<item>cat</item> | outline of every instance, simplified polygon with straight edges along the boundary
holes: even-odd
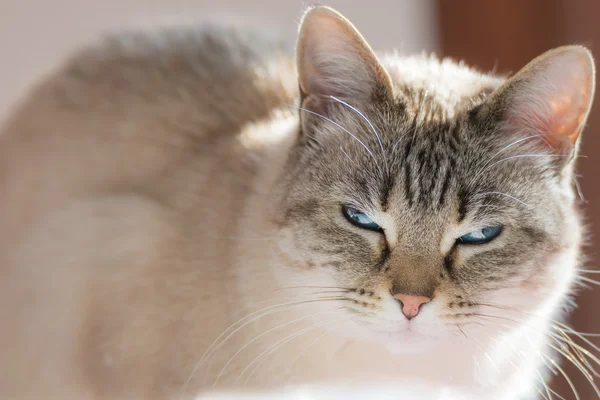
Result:
[[[559,47],[538,57],[512,77],[481,73],[460,63],[425,55],[406,57],[393,53],[376,54],[350,22],[332,8],[317,5],[304,12],[293,58],[286,43],[253,30],[215,24],[118,33],[80,50],[31,89],[4,124],[0,134],[0,321],[0,399],[187,399],[196,396],[267,396],[297,398],[303,389],[320,398],[377,398],[385,390],[395,398],[528,399],[546,396],[548,378],[575,333],[561,322],[580,273],[583,228],[573,189],[574,163],[594,93],[595,73],[591,52],[580,46]],[[572,359],[585,369],[585,359]]]

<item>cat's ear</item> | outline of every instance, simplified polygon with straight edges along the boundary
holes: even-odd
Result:
[[[594,62],[590,52],[582,46],[567,46],[552,50],[536,58],[492,94],[489,100],[493,112],[500,117],[505,128],[512,132],[528,136],[537,136],[556,153],[571,153],[577,149],[578,139],[587,119],[593,99],[595,84],[595,71]]]
[[[319,99],[327,101],[333,96],[354,102],[369,101],[376,95],[386,90],[391,90],[391,81],[389,76],[370,47],[354,26],[339,13],[329,7],[319,6],[310,9],[305,13],[300,26],[297,45],[297,65],[300,87],[303,97],[313,97],[313,106],[317,106]]]

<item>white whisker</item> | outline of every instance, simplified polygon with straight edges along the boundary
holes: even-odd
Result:
[[[490,157],[478,171],[468,184],[470,188],[484,172],[488,170],[488,166],[492,163],[497,156],[514,145],[519,144],[525,141],[538,136],[539,135],[533,135],[514,141],[497,152]]]
[[[308,350],[310,348],[327,335],[332,331],[334,327],[332,327],[324,332],[312,341],[299,352],[297,356],[292,362],[288,364],[286,368],[286,372],[289,372],[293,367],[299,360]]]
[[[592,347],[596,351],[600,352],[600,347],[597,346],[589,340],[585,338],[585,336],[592,337],[600,337],[600,334],[579,332],[575,330],[571,327],[554,319],[549,319],[545,317],[540,316],[536,314],[524,311],[514,308],[495,304],[487,303],[475,303],[479,306],[484,306],[504,310],[516,312],[529,316],[538,318],[552,323],[551,327],[557,330],[563,329],[564,331],[575,334],[578,337],[588,345]],[[523,321],[515,320],[519,323],[525,322]],[[494,316],[497,318],[504,318],[500,317]]]
[[[233,354],[223,367],[219,373],[212,387],[216,387],[220,379],[225,372],[227,368],[240,353],[250,345],[262,337],[276,330],[297,322],[305,319],[314,317],[314,316],[326,313],[331,313],[335,311],[324,311],[318,312],[300,317],[295,319],[291,321],[286,322],[274,327],[267,330],[259,334],[245,344]]]
[[[474,177],[470,180],[468,186],[472,187],[482,175],[494,166],[502,162],[509,160],[521,158],[538,158],[542,157],[555,158],[564,158],[570,155],[562,155],[542,153],[540,154],[520,154],[507,157],[492,163],[492,162],[497,155],[514,145],[524,142],[526,140],[527,140],[540,135],[530,136],[518,140],[510,144],[496,153],[476,172]]]
[[[539,353],[539,356],[546,358],[563,376],[569,385],[575,396],[576,400],[580,400],[579,394],[575,388],[574,384],[565,372],[556,362],[556,361],[542,353]]]
[[[579,183],[576,177],[574,176],[573,175],[572,180],[576,189],[576,191],[581,202],[585,203],[586,201]]]
[[[587,369],[597,377],[600,377],[600,373],[599,375],[591,364],[586,356],[577,346],[573,346],[574,340],[563,330],[558,330],[559,334],[565,338],[566,345],[574,352],[577,357],[587,368]]]
[[[559,348],[550,343],[548,343],[549,346],[559,353],[569,361],[581,372],[591,385],[594,390],[600,399],[600,392],[594,382],[594,378],[586,368],[577,360],[573,356],[569,355],[566,351]]]
[[[353,106],[344,101],[339,99],[334,96],[329,96],[329,97],[338,102],[349,108],[355,112],[364,120],[368,123],[375,135],[377,139],[381,149],[383,155],[385,156],[385,152],[382,143],[380,136],[375,128],[371,122],[363,113]]]
[[[347,158],[352,162],[353,162],[352,158],[348,155],[346,151],[341,147],[340,148],[340,149]]]
[[[530,207],[528,204],[521,200],[513,196],[506,193],[500,192],[493,191],[489,192],[479,193],[472,197],[475,197],[473,198],[480,197],[487,195],[499,195],[504,196],[518,202],[523,205]]]
[[[580,400],[579,395],[573,383],[564,370],[557,364],[555,360],[540,352],[537,352],[538,356],[546,358],[554,367],[557,370],[561,373],[567,382],[570,386],[576,398],[576,399]],[[545,333],[525,324],[521,320],[512,318],[480,314],[476,314],[480,317],[487,318],[494,318],[506,320],[514,322],[520,324],[544,334]],[[567,357],[568,360],[570,361],[583,373],[585,369],[582,370],[580,363],[575,363],[572,357],[568,357],[565,353],[555,346],[549,345],[555,349],[555,350]],[[557,335],[550,333],[546,333],[555,340],[558,338],[559,340],[563,340],[563,338]],[[513,329],[514,327],[495,322],[497,324],[504,328]],[[597,389],[592,379],[591,383],[595,390]],[[584,373],[584,377],[588,378],[588,373]],[[490,322],[494,322],[492,319]]]
[[[565,155],[549,154],[517,154],[519,155],[515,155],[507,157],[506,157],[493,163],[488,167],[488,169],[502,162],[507,161],[512,159],[523,158],[541,158],[545,157],[554,158],[563,158],[567,156]]]
[[[237,332],[249,324],[264,316],[275,312],[288,310],[290,308],[296,306],[320,301],[324,301],[311,299],[309,300],[305,300],[283,303],[266,307],[262,309],[253,312],[243,317],[231,325],[218,336],[206,350],[194,367],[188,378],[181,387],[179,392],[181,396],[195,374],[202,365],[205,360],[209,358]],[[227,335],[227,333],[237,325],[248,318],[252,318],[245,322]],[[221,339],[226,335],[225,339]]]
[[[540,136],[538,135],[532,135],[514,141],[509,144],[494,154],[490,159],[490,161],[492,160],[498,155],[513,146],[533,138],[537,138]]]
[[[486,358],[487,358],[494,369],[499,375],[500,371],[495,363],[491,357],[484,349],[484,347],[482,343],[474,337],[473,340],[475,341],[479,348],[483,353]]]
[[[517,318],[504,317],[478,314],[479,316],[487,319],[492,318],[505,320],[517,323],[546,335],[563,348],[559,348],[551,343],[547,344],[557,352],[562,355],[576,367],[584,376],[588,381],[600,399],[600,391],[594,381],[594,376],[600,376],[589,363],[588,359],[600,366],[600,360],[595,356],[575,342],[567,335],[565,331],[554,325],[549,325],[560,332],[563,336],[550,332],[543,332],[526,324],[521,320]],[[569,346],[579,357],[578,361],[569,350]],[[597,350],[599,349],[592,344],[586,338],[581,338]],[[511,329],[513,327],[498,323],[498,325]],[[568,377],[559,369],[565,378],[569,381]],[[566,327],[568,331],[577,334],[571,329]],[[559,324],[555,320],[554,324]],[[557,368],[557,364],[553,363]],[[501,307],[495,307],[501,309]]]
[[[392,149],[391,153],[394,154],[398,144],[399,144],[402,139],[402,137],[396,141],[393,146]]]
[[[600,281],[595,280],[584,276],[578,276],[574,279],[581,281],[593,284],[594,285],[600,285]]]
[[[475,355],[473,355],[474,366],[473,373],[473,384],[476,384],[478,381],[478,375],[480,372],[480,366],[478,361]]]
[[[272,354],[284,345],[303,334],[323,325],[334,322],[337,322],[341,319],[337,319],[333,320],[328,320],[319,322],[301,330],[277,342],[273,345],[267,348],[250,362],[248,366],[244,368],[236,380],[234,384],[237,384],[249,368],[256,363],[257,363],[246,379],[244,385],[246,385],[262,363],[268,356]]]
[[[535,372],[546,393],[546,394],[542,393],[540,389],[536,385],[536,389],[540,394],[543,397],[548,400],[552,400],[553,398],[551,392],[556,393],[550,389],[538,370],[536,368]],[[509,342],[510,347],[515,354],[523,360],[527,360],[527,355],[521,350],[516,348],[513,344]],[[511,360],[509,360],[510,364],[518,371],[521,372],[521,368]],[[499,344],[498,340],[494,338],[490,338],[496,343]],[[560,398],[563,396],[556,395]]]
[[[291,105],[289,105],[298,108],[299,110],[307,112],[311,114],[319,117],[331,123],[336,126],[349,135],[361,145],[370,155],[377,163],[377,160],[374,155],[368,147],[357,137],[348,130],[339,124],[329,118],[317,113],[299,106]]]

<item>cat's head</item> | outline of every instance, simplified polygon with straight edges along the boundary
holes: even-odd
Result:
[[[280,248],[289,262],[280,275],[287,284],[314,287],[313,292],[340,308],[335,312],[352,320],[351,331],[377,338],[385,337],[393,348],[454,335],[463,324],[489,322],[489,318],[514,310],[510,321],[562,302],[574,278],[581,232],[575,201],[572,172],[581,133],[590,109],[594,88],[594,66],[589,50],[576,46],[558,48],[537,58],[510,79],[481,74],[457,64],[425,57],[403,59],[396,56],[378,58],[355,28],[338,13],[323,6],[307,11],[298,34],[297,63],[301,100],[299,141],[292,151],[284,180],[280,219],[281,235]]]

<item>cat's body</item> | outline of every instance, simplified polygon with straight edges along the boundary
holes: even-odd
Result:
[[[515,278],[520,285],[496,287],[485,303],[503,305],[506,309],[480,309],[457,293],[434,296],[448,301],[444,309],[461,308],[488,315],[488,320],[457,322],[453,330],[439,334],[439,316],[424,313],[409,323],[402,315],[382,278],[360,278],[361,286],[349,280],[365,273],[358,267],[349,277],[335,278],[345,263],[345,253],[334,246],[347,244],[354,254],[367,258],[338,228],[317,233],[297,228],[298,221],[318,214],[319,224],[327,220],[311,196],[319,196],[318,182],[330,182],[333,193],[339,185],[323,163],[303,185],[304,194],[290,195],[303,179],[295,166],[315,161],[299,153],[299,139],[317,123],[304,116],[302,134],[297,107],[299,97],[310,110],[305,83],[298,94],[294,60],[278,45],[247,32],[213,27],[204,29],[178,29],[156,35],[128,34],[82,52],[31,92],[0,133],[0,321],[0,398],[176,399],[216,388],[276,388],[286,384],[364,385],[406,385],[415,380],[426,382],[434,394],[448,387],[466,398],[532,399],[542,386],[544,354],[553,357],[547,344],[548,319],[560,317],[559,309],[575,274],[581,231],[574,207],[553,208],[554,202],[574,202],[570,184],[547,185],[558,197],[539,199],[523,190],[517,201],[547,208],[548,220],[537,222],[550,228],[530,243],[523,239],[523,246],[537,247],[527,274]],[[338,164],[341,175],[366,154],[381,150],[413,157],[424,171],[440,171],[418,188],[389,184],[389,203],[402,196],[392,188],[401,186],[424,211],[403,226],[433,226],[456,214],[450,172],[469,165],[442,153],[429,156],[422,150],[439,142],[434,133],[408,155],[418,129],[434,125],[453,132],[454,122],[506,80],[481,74],[444,60],[390,57],[381,60],[405,105],[389,102],[387,113],[410,109],[412,118],[399,120],[392,132],[369,105],[336,112],[323,129],[363,126],[357,141],[325,151],[342,151],[345,159],[325,154],[327,164]],[[403,258],[420,261],[436,289],[451,277],[418,255],[433,248],[416,242]],[[382,311],[387,316],[373,341],[359,311],[339,312],[348,301],[363,309]],[[530,179],[529,173],[507,168],[504,182]],[[392,161],[385,168],[402,178],[407,167]],[[498,273],[489,282],[510,280],[514,272]],[[432,213],[424,196],[435,197],[438,214]],[[433,234],[427,239],[437,246],[445,240]],[[359,108],[374,122],[355,118]],[[465,284],[467,293],[479,284],[473,279]],[[326,114],[326,107],[315,106],[313,113]],[[391,248],[400,248],[399,241],[390,238]],[[406,280],[425,290],[411,275]]]

